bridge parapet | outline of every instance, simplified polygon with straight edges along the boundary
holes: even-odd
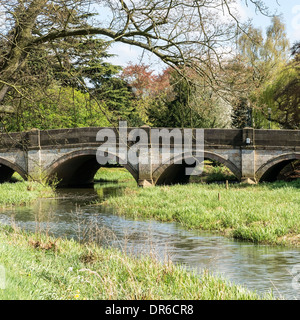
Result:
[[[255,130],[255,146],[259,148],[277,147],[284,148],[295,148],[295,150],[299,150],[300,146],[300,130]]]
[[[25,146],[28,148],[32,148],[36,147],[38,143],[42,147],[74,145],[78,144],[91,143],[99,144],[96,140],[96,136],[99,131],[103,129],[109,129],[114,131],[118,142],[118,129],[109,127],[105,128],[101,127],[87,127],[82,128],[61,129],[43,130],[34,129],[24,132],[0,133],[0,147],[2,151],[9,148],[21,148]],[[300,130],[267,130],[248,128],[242,129],[204,129],[205,146],[220,146],[241,147],[246,146],[246,138],[251,138],[251,145],[258,147],[274,147],[274,146],[299,148],[300,134]],[[128,134],[133,130],[139,129],[148,130],[160,130],[165,128],[151,128],[144,127],[140,128],[129,128],[127,130]],[[166,128],[169,132],[175,128]],[[179,129],[183,133],[183,129]]]

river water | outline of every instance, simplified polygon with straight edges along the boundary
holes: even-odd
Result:
[[[0,223],[10,224],[14,223],[20,227],[31,231],[42,230],[56,236],[65,237],[73,237],[81,241],[92,240],[98,241],[104,246],[113,246],[135,254],[151,254],[164,261],[170,259],[175,263],[179,263],[200,273],[204,270],[208,270],[214,274],[220,275],[233,283],[242,285],[249,289],[261,294],[272,291],[276,297],[291,300],[300,300],[300,249],[258,245],[233,240],[211,233],[185,230],[178,223],[163,223],[146,220],[134,220],[118,216],[113,211],[98,204],[99,200],[122,193],[124,186],[109,184],[98,184],[92,189],[59,189],[57,199],[42,199],[29,206],[19,206],[15,208],[2,210],[0,214]]]

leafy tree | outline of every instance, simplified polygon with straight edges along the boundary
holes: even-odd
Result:
[[[95,35],[99,36],[108,45],[112,42],[121,42],[139,47],[152,53],[161,59],[169,65],[176,67],[184,65],[193,68],[200,74],[206,73],[210,79],[214,78],[214,65],[226,48],[231,42],[237,27],[241,28],[232,10],[235,0],[218,0],[213,2],[209,0],[200,1],[196,0],[183,1],[175,0],[132,1],[122,0],[114,0],[110,1],[102,0],[97,0],[98,15],[91,11],[91,0],[2,0],[1,2],[6,14],[6,26],[0,30],[1,53],[0,60],[0,104],[4,103],[8,93],[13,90],[24,96],[28,92],[20,85],[18,77],[32,52],[45,45],[53,45],[53,49],[59,56],[65,52],[61,43],[58,50],[54,47],[58,42],[63,43],[70,42],[74,37],[83,36],[89,37]],[[265,13],[266,9],[262,1],[250,0],[252,4],[261,11]],[[222,20],[225,14],[227,21]]]
[[[31,128],[47,129],[66,128],[93,126],[108,126],[109,122],[105,116],[97,111],[96,101],[90,99],[89,94],[83,93],[75,88],[67,87],[52,87],[43,93],[39,91],[35,92],[35,99],[33,102],[29,101],[24,102],[21,98],[15,114],[12,116],[8,116],[2,120],[6,123],[6,129],[10,131],[18,131],[27,130]]]
[[[293,46],[292,51],[293,59],[283,68],[276,78],[266,89],[264,93],[264,99],[267,105],[272,111],[272,121],[279,124],[282,128],[291,129],[300,129],[300,43],[298,42]]]
[[[157,126],[176,127],[201,127],[205,128],[212,127],[225,127],[229,124],[230,116],[226,102],[211,89],[196,72],[188,68],[185,72],[185,77],[181,77],[175,72],[169,73],[170,79],[169,78],[170,86],[169,93],[163,100],[159,100],[152,104],[148,110],[149,119]]]
[[[30,51],[20,70],[14,74],[18,85],[21,90],[10,91],[6,97],[5,103],[14,106],[17,115],[16,119],[5,119],[7,129],[14,130],[28,129],[33,127],[44,128],[47,122],[49,128],[61,127],[62,122],[67,127],[87,126],[100,122],[95,119],[102,119],[105,115],[110,122],[106,121],[106,125],[115,124],[120,119],[137,122],[137,116],[134,112],[130,102],[132,95],[126,83],[116,76],[122,71],[122,68],[103,61],[109,56],[106,51],[106,46],[101,39],[96,39],[91,36],[75,36],[66,38],[64,42],[55,40],[50,43],[46,43],[35,48]],[[79,94],[78,90],[85,94],[85,99],[88,103],[77,104]],[[71,106],[67,109],[61,96],[62,91],[66,96]],[[96,116],[94,121],[89,117],[77,116],[84,113]],[[46,115],[51,119],[51,123],[45,119]],[[59,115],[66,120],[60,122]],[[73,106],[72,118],[70,113]],[[78,17],[78,22],[83,18]],[[85,117],[86,123],[82,122]]]
[[[119,76],[122,70],[120,66],[113,65],[103,60],[111,56],[106,51],[106,46],[102,40],[91,37],[78,37],[67,38],[62,48],[60,48],[61,42],[56,43],[57,48],[55,57],[57,58],[54,67],[55,78],[60,81],[63,85],[74,87],[84,92],[88,91],[94,99],[95,99],[102,105],[102,109],[106,110],[110,112],[110,120],[114,125],[119,120],[124,120],[131,121],[131,116],[136,119],[137,115],[134,115],[134,109],[131,105],[132,95],[130,89],[124,81]],[[60,54],[63,48],[64,54]]]
[[[136,97],[141,98],[148,96],[153,96],[156,90],[157,82],[156,83],[157,78],[154,74],[154,70],[149,70],[151,66],[143,64],[139,65],[130,63],[123,71],[120,77],[125,80],[130,86]]]
[[[6,123],[11,123],[6,127],[12,130],[28,129],[34,127],[45,129],[45,123],[49,124],[48,128],[61,127],[61,122],[58,116],[69,118],[72,107],[73,109],[72,114],[74,115],[69,122],[63,122],[66,127],[88,126],[97,123],[97,118],[101,119],[105,116],[113,123],[117,121],[120,117],[124,118],[131,113],[130,105],[131,93],[125,82],[115,76],[121,71],[120,67],[103,62],[104,52],[100,50],[93,54],[93,51],[79,51],[75,54],[49,55],[49,49],[46,45],[43,49],[32,51],[18,76],[18,85],[23,88],[21,93],[16,91],[11,91],[6,99],[6,103],[13,106],[18,115],[15,119],[6,119]],[[83,123],[83,118],[75,116],[80,112],[96,116],[94,122],[90,117],[85,117],[87,123]],[[61,98],[63,92],[66,96],[66,98],[69,102],[69,107],[66,114],[65,99]],[[44,118],[47,114],[53,123],[50,123]],[[84,99],[78,99],[80,92],[84,95]],[[77,102],[79,100],[83,102],[80,106]],[[75,63],[68,63],[72,59]],[[41,123],[40,119],[44,119],[44,123]],[[86,59],[86,63],[84,63],[82,58]],[[109,125],[108,120],[105,125]]]
[[[129,86],[134,96],[132,103],[139,115],[142,122],[151,125],[158,125],[158,121],[152,121],[155,119],[151,114],[150,110],[159,110],[161,106],[163,109],[165,104],[168,99],[171,93],[172,95],[170,83],[170,76],[171,68],[164,69],[160,74],[155,74],[154,70],[151,70],[149,65],[141,64],[142,65],[134,64],[130,64],[122,71],[121,77]],[[159,118],[163,117],[164,115],[160,113]]]
[[[253,119],[252,124],[258,128],[266,125],[268,115],[266,105],[263,98],[265,88],[272,82],[277,75],[279,71],[288,62],[288,53],[289,43],[287,39],[284,25],[279,16],[272,17],[272,22],[267,31],[265,40],[261,30],[250,26],[245,34],[240,35],[238,42],[238,46],[239,52],[234,61],[230,61],[226,67],[226,73],[224,76],[226,84],[231,88],[232,96],[231,103],[234,107],[234,114],[233,119],[239,112],[242,118],[244,113],[247,112],[245,105],[249,105]],[[237,121],[232,125],[238,125]],[[241,110],[237,110],[240,106]]]
[[[239,98],[237,102],[233,107],[232,116],[232,126],[235,128],[243,128],[249,126],[251,126],[251,121],[250,116],[251,118],[251,112],[249,106],[248,100],[245,98]]]

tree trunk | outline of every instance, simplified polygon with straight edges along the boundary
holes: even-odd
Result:
[[[26,57],[28,53],[28,46],[32,39],[32,30],[36,22],[36,19],[38,15],[47,1],[48,0],[33,0],[24,13],[20,16],[19,20],[16,20],[16,24],[13,30],[13,37],[11,42],[11,46],[10,50],[7,55],[6,60],[0,74],[0,105],[3,101],[7,93],[10,89],[15,87],[13,79],[15,73],[19,68]],[[21,4],[16,10],[16,12],[24,10],[24,9]]]

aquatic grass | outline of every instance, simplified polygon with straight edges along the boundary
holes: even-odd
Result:
[[[98,299],[135,300],[158,300],[162,299],[191,300],[201,299],[210,300],[222,299],[227,300],[246,300],[275,299],[271,294],[261,296],[241,286],[234,285],[222,278],[214,276],[206,271],[199,275],[192,271],[188,271],[182,266],[177,266],[168,261],[161,263],[153,256],[147,256],[135,257],[116,249],[99,247],[93,243],[83,244],[71,239],[56,239],[40,234],[33,234],[7,227],[0,226],[0,264],[4,266],[6,272],[5,289],[0,291],[0,299],[21,300],[94,300]]]
[[[299,237],[300,231],[300,181],[286,183],[282,182],[247,186],[233,183],[227,191],[224,185],[214,184],[195,184],[166,186],[142,189],[135,188],[133,192],[128,192],[123,195],[107,199],[104,204],[111,207],[120,214],[139,218],[156,219],[160,221],[174,221],[178,222],[188,229],[198,229],[216,231],[234,238],[259,243],[290,245],[300,245]]]
[[[28,204],[39,198],[44,197],[53,197],[55,194],[54,190],[50,186],[44,185],[40,183],[32,181],[20,181],[13,183],[4,183],[0,184],[0,207],[3,207],[11,205],[23,205]]]

